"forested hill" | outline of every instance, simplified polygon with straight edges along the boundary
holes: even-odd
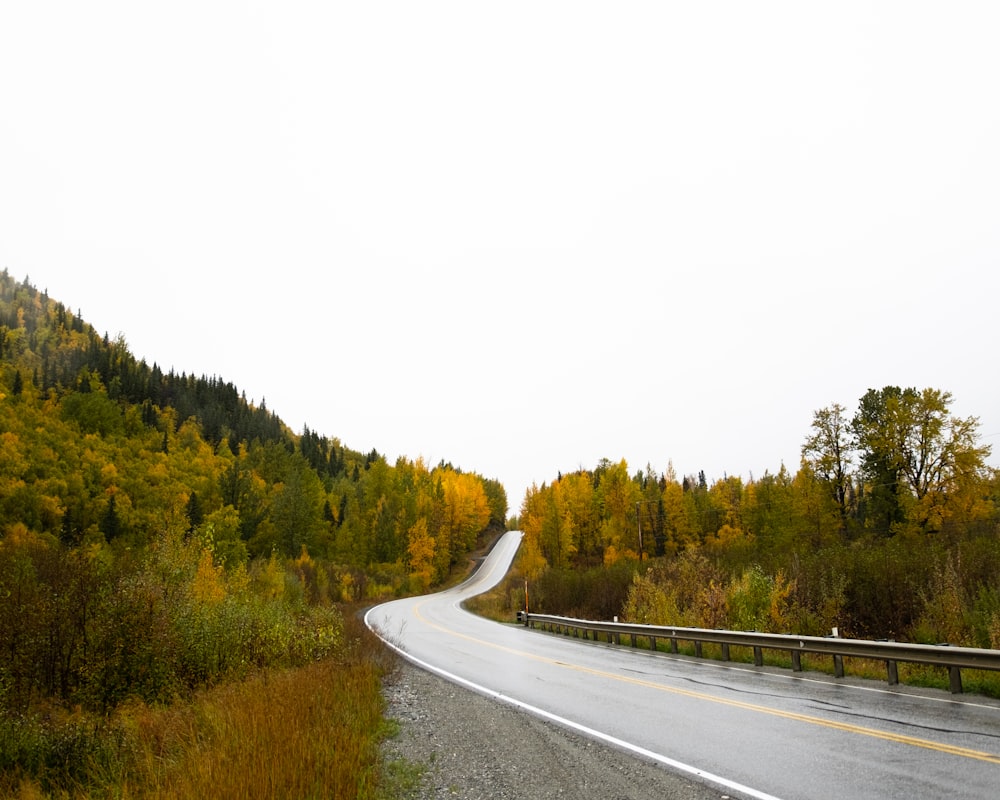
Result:
[[[391,465],[374,450],[364,454],[308,429],[297,436],[263,403],[255,407],[237,387],[221,378],[165,372],[130,353],[124,339],[102,335],[63,302],[9,275],[6,268],[0,276],[0,538],[16,529],[58,538],[66,547],[98,542],[115,546],[140,547],[165,530],[179,530],[209,539],[218,556],[228,564],[275,552],[297,557],[302,551],[354,570],[356,593],[372,575],[398,590],[415,581],[418,589],[436,582],[476,544],[477,537],[490,526],[503,527],[507,511],[506,494],[498,482],[442,464],[434,468],[404,458]]]

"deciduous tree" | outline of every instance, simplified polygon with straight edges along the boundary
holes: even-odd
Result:
[[[426,518],[420,517],[408,530],[408,539],[407,554],[411,579],[416,584],[415,589],[422,593],[427,591],[432,584],[435,574],[434,566],[435,560],[435,542],[428,530]]]
[[[960,418],[950,415],[951,393],[929,388],[919,391],[913,388],[886,387],[880,392],[870,391],[863,397],[853,425],[866,474],[872,483],[872,495],[885,497],[890,525],[907,520],[922,530],[938,530],[949,514],[948,495],[981,478],[990,449],[978,442],[978,421],[976,417]]]
[[[848,501],[854,448],[849,420],[845,417],[845,408],[836,402],[815,412],[812,424],[812,432],[802,446],[802,457],[809,465],[814,474],[827,485],[840,510],[841,518],[846,522],[848,514]]]

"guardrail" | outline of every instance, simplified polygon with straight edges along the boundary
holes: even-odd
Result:
[[[717,644],[721,646],[723,660],[730,660],[730,646],[740,646],[753,649],[755,666],[763,666],[763,649],[790,652],[793,671],[802,671],[801,654],[830,655],[833,659],[835,677],[844,677],[843,657],[854,657],[885,661],[888,684],[898,684],[898,662],[940,666],[948,669],[951,693],[963,693],[961,669],[1000,670],[1000,650],[938,645],[911,644],[897,642],[733,631],[585,620],[517,611],[517,621],[530,628],[538,627],[557,633],[597,641],[600,635],[606,635],[608,643],[621,644],[621,636],[628,636],[632,647],[637,647],[639,638],[644,636],[649,644],[649,649],[655,651],[659,640],[668,640],[671,653],[678,653],[678,641],[693,642],[696,657],[701,657],[703,643]]]

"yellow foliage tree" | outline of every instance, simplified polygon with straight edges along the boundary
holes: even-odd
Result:
[[[233,506],[226,505],[209,513],[206,517],[201,527],[203,537],[210,539],[216,556],[219,562],[228,566],[235,566],[247,560],[247,550],[245,544],[241,541],[239,528],[240,524],[239,514]]]
[[[408,543],[407,550],[411,579],[419,591],[426,592],[432,584],[434,576],[435,552],[435,542],[429,533],[426,518],[421,517],[408,529]]]
[[[597,552],[599,524],[592,475],[587,472],[582,471],[564,476],[559,482],[562,499],[565,505],[565,509],[571,519],[573,540],[569,543],[573,553],[581,555],[590,555]]]
[[[520,518],[520,525],[522,533],[522,540],[519,556],[522,568],[527,576],[533,579],[540,575],[549,564],[543,553],[541,542],[544,517],[545,499],[548,491],[546,487],[539,488],[534,484],[526,493],[521,509]]]
[[[275,600],[283,598],[285,593],[285,571],[275,552],[273,552],[264,566],[254,576],[258,594],[269,600]]]
[[[477,534],[485,528],[490,518],[490,510],[487,498],[480,479],[475,475],[460,473],[446,469],[441,471],[441,481],[444,502],[443,525],[444,541],[448,543],[452,564],[457,558],[459,553],[470,550],[475,546]]]
[[[717,532],[706,537],[704,546],[707,551],[715,553],[723,553],[728,549],[741,544],[746,544],[750,539],[746,532],[740,529],[724,523]]]
[[[540,549],[537,536],[527,534],[527,532],[523,532],[522,542],[518,555],[518,565],[527,580],[535,580],[542,575],[548,565]]]
[[[597,491],[597,499],[603,511],[604,518],[600,533],[602,546],[606,550],[612,547],[619,552],[628,549],[638,550],[638,529],[634,519],[635,504],[640,498],[640,489],[629,477],[627,462],[623,459],[617,464],[606,464],[599,480]]]
[[[211,549],[206,547],[202,549],[197,569],[191,587],[192,595],[196,602],[212,607],[219,605],[226,597],[224,570],[223,566],[215,564],[214,557]]]
[[[665,552],[671,555],[675,554],[697,544],[698,538],[696,529],[691,525],[689,517],[685,512],[684,493],[682,485],[675,480],[669,480],[662,491],[664,532],[666,536]]]

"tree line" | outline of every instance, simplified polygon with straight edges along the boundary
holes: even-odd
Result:
[[[575,613],[595,602],[578,588],[581,574],[595,574],[621,562],[630,563],[632,579],[615,583],[614,613],[642,622],[823,634],[835,626],[849,635],[941,641],[990,647],[1000,646],[1000,476],[985,464],[991,449],[980,441],[977,418],[952,415],[953,396],[944,390],[889,387],[866,392],[853,415],[837,403],[815,412],[796,473],[783,466],[758,478],[723,477],[709,483],[704,474],[678,476],[671,465],[660,475],[648,466],[632,474],[626,462],[601,461],[596,468],[558,476],[551,484],[531,487],[521,507],[519,525],[524,535],[519,569],[536,584],[534,603],[555,613]],[[516,580],[511,582],[510,605],[523,602]]]

